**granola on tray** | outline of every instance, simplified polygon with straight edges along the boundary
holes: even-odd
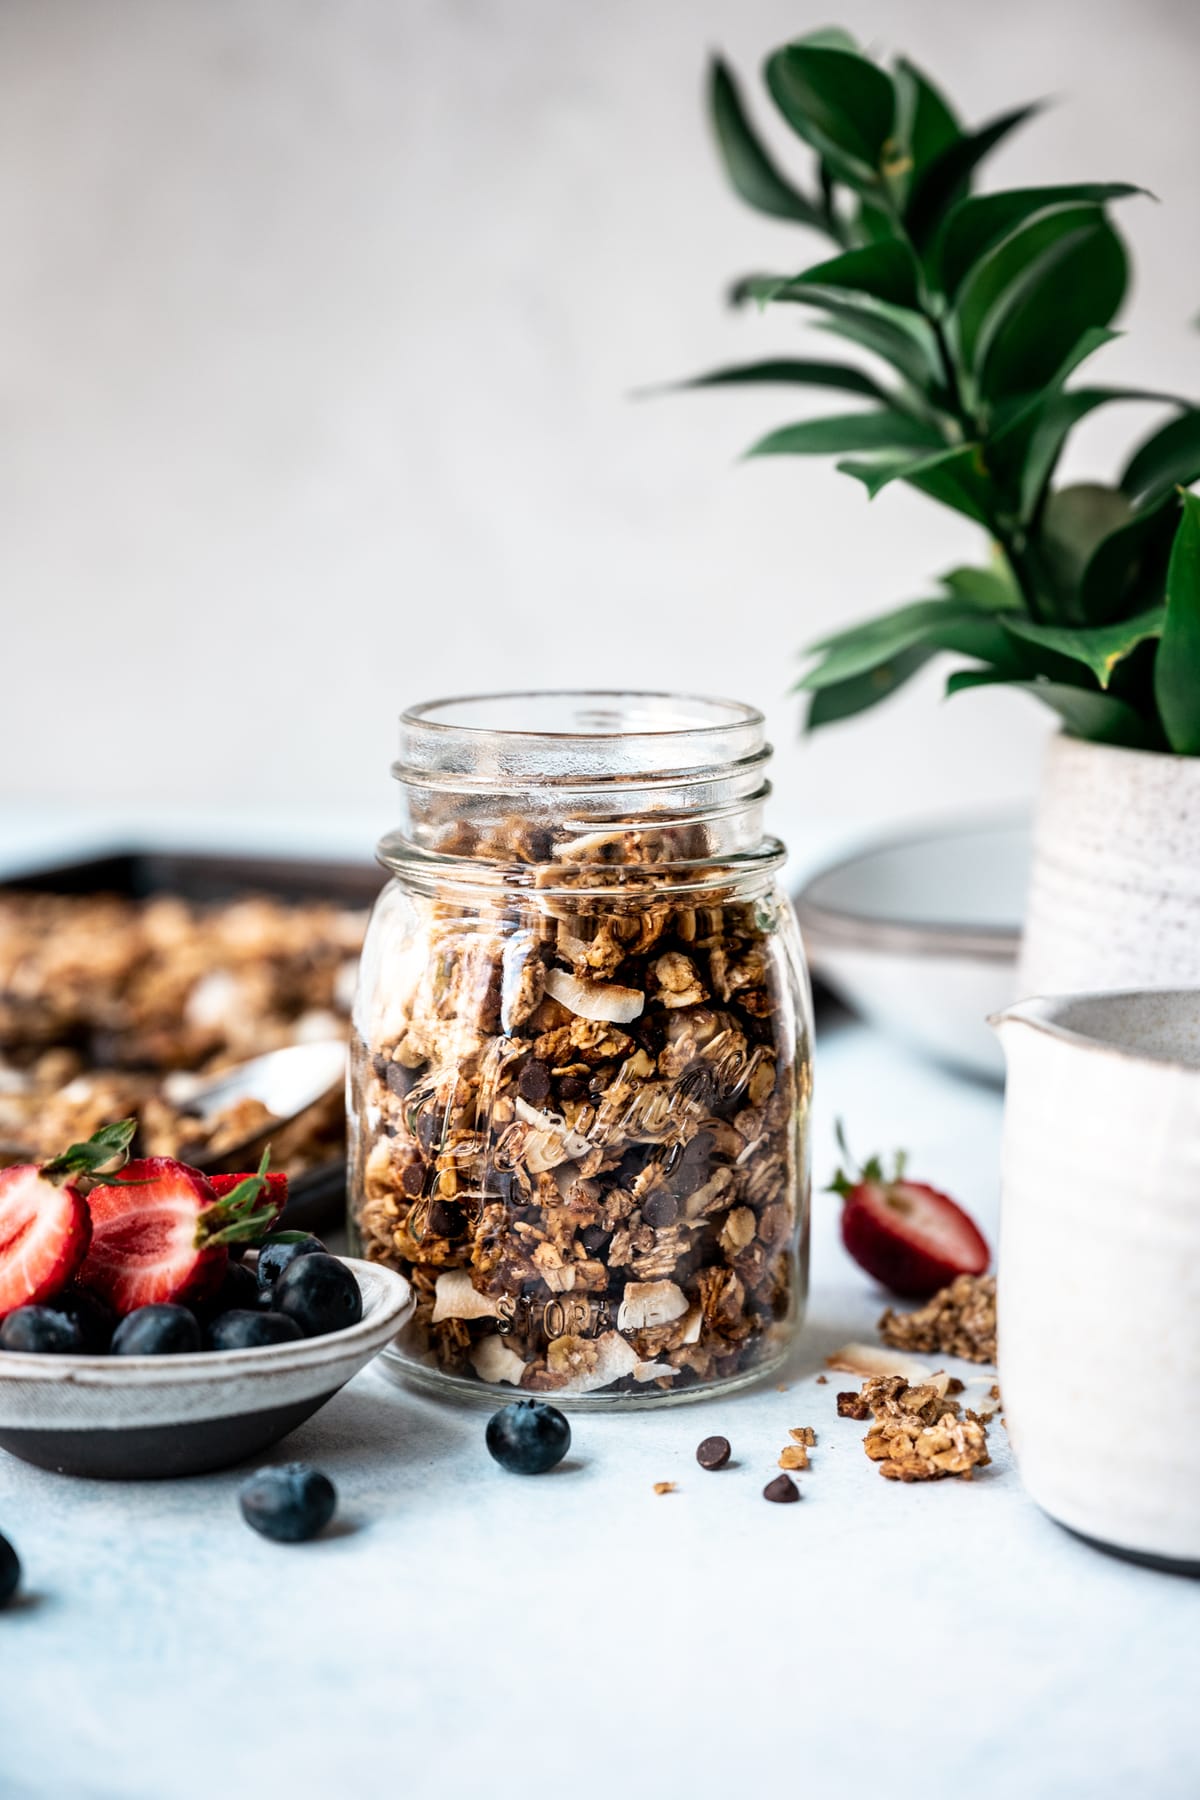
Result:
[[[565,1395],[687,1387],[741,1375],[779,1357],[794,1313],[804,1180],[800,1123],[809,1088],[808,1044],[802,1042],[775,897],[750,897],[712,868],[697,882],[684,827],[592,833],[581,839],[500,826],[490,837],[461,827],[451,848],[461,863],[518,858],[525,883],[472,887],[462,874],[424,894],[394,888],[382,900],[364,962],[376,961],[373,994],[365,986],[352,1049],[352,1205],[364,1254],[402,1270],[414,1284],[417,1310],[401,1346],[407,1357],[451,1375]]]

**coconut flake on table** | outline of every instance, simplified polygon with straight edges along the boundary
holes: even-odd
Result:
[[[866,1377],[902,1376],[911,1385],[918,1385],[929,1380],[933,1372],[929,1365],[883,1347],[851,1341],[825,1358],[826,1366],[832,1369]]]
[[[576,1015],[593,1021],[624,1025],[636,1020],[645,1007],[645,994],[637,990],[608,983],[584,981],[561,969],[549,969],[545,979],[545,992]]]
[[[467,1270],[447,1270],[438,1275],[435,1286],[435,1302],[431,1322],[436,1324],[450,1319],[467,1320],[498,1317],[500,1312],[498,1302],[476,1290]]]

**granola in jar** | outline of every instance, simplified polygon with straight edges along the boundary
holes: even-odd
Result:
[[[463,1385],[552,1394],[566,1401],[652,1402],[745,1381],[781,1361],[801,1304],[807,1228],[806,1122],[811,1073],[807,988],[789,908],[774,884],[782,847],[761,835],[761,720],[747,708],[729,708],[751,748],[732,771],[700,764],[705,749],[694,725],[592,735],[581,759],[572,734],[513,733],[479,728],[478,767],[430,772],[402,764],[412,824],[380,848],[392,875],[369,929],[354,1023],[350,1103],[351,1227],[362,1254],[401,1270],[414,1286],[414,1313],[393,1353],[408,1373]],[[709,708],[724,717],[718,703],[670,702],[674,711]],[[629,768],[653,753],[668,765]],[[520,764],[522,786],[515,791],[508,761]]]

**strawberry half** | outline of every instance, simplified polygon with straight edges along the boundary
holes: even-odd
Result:
[[[873,1158],[849,1176],[840,1169],[829,1189],[845,1199],[841,1225],[844,1246],[860,1267],[899,1297],[928,1298],[961,1274],[984,1274],[990,1262],[989,1246],[968,1214],[952,1198],[928,1185],[906,1180],[904,1155],[896,1156],[893,1174],[886,1178],[879,1158]],[[849,1160],[840,1124],[837,1141]]]
[[[103,1297],[122,1316],[146,1304],[196,1304],[208,1298],[220,1284],[228,1264],[228,1244],[260,1237],[270,1230],[282,1206],[267,1177],[264,1163],[257,1174],[234,1177],[221,1197],[202,1173],[172,1158],[154,1157],[129,1162],[119,1180],[95,1186],[87,1197],[92,1217],[92,1242],[81,1271],[81,1281]]]
[[[37,1304],[55,1296],[71,1281],[87,1255],[92,1229],[87,1203],[71,1178],[88,1176],[104,1166],[124,1160],[136,1125],[132,1119],[104,1128],[84,1143],[75,1144],[59,1156],[40,1166],[32,1164],[13,1165],[0,1171],[0,1319],[23,1305]]]

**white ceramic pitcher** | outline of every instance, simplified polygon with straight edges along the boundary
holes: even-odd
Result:
[[[998,1287],[999,1373],[1005,1420],[1024,1483],[1035,1500],[1059,1522],[1111,1549],[1200,1572],[1200,990],[1059,996],[1022,1003],[995,1018],[1008,1060]]]

